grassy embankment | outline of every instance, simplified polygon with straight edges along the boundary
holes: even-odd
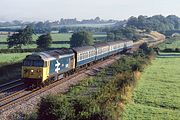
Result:
[[[138,85],[135,89],[132,102],[131,102],[127,105],[126,105],[123,117],[124,120],[128,120],[151,119],[155,120],[166,119],[166,120],[173,119],[175,120],[180,118],[180,79],[179,81],[180,75],[179,73],[180,69],[180,62],[180,58],[169,58],[163,57],[165,58],[155,58],[157,59],[152,62],[152,65],[147,68],[143,74],[141,80],[140,80]]]
[[[0,54],[0,84],[3,83],[5,83],[12,80],[16,79],[20,77],[21,69],[21,65],[20,61],[21,62],[24,57],[25,59],[26,54],[27,55],[31,53],[13,53],[11,54]]]

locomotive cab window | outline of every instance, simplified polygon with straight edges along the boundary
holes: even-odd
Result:
[[[44,62],[44,67],[47,67],[47,61]]]
[[[44,64],[44,62],[40,60],[27,60],[23,61],[23,66],[28,66],[41,67],[47,66],[47,64]]]

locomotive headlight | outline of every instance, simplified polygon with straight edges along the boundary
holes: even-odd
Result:
[[[31,73],[35,72],[33,71],[35,70],[31,70]]]

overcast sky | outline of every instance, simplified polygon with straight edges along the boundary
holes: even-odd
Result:
[[[180,0],[0,0],[0,20],[14,20],[14,19],[30,21],[35,20],[37,21],[42,20],[58,20],[61,18],[76,18],[80,20],[85,19],[94,18],[98,16],[103,19],[115,19],[120,20],[129,18],[131,16],[145,15],[150,16],[157,14],[167,15],[172,14],[176,14],[174,15],[180,16]]]

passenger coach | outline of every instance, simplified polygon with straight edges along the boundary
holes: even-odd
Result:
[[[99,60],[104,58],[108,56],[109,56],[109,45],[106,43],[102,43],[98,44],[94,45],[94,46],[96,50],[96,58],[94,59]]]
[[[94,61],[95,61],[96,51],[96,49],[92,46],[86,46],[82,47],[79,47],[73,48],[73,50],[75,54],[76,61],[75,62],[76,64],[74,65],[78,68],[79,68],[84,65],[89,64]]]

